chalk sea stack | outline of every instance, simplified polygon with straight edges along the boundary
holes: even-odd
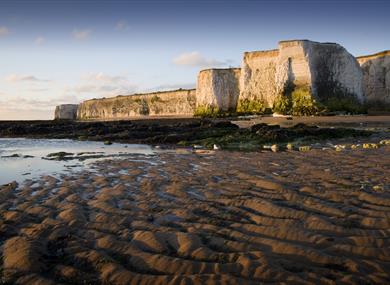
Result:
[[[77,112],[79,105],[75,104],[61,104],[63,105],[56,106],[55,113],[55,119],[73,120],[74,119],[77,117]]]

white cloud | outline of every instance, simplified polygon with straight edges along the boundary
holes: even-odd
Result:
[[[194,89],[196,88],[196,84],[194,83],[184,83],[182,84],[171,84],[161,85],[151,88],[145,90],[145,92],[166,91],[167,90],[188,89]]]
[[[46,39],[44,37],[40,36],[36,38],[34,42],[36,45],[41,45],[45,43]]]
[[[101,72],[99,73],[92,73],[86,74],[81,76],[81,79],[85,81],[97,81],[102,82],[115,83],[122,82],[127,80],[126,77],[122,76],[111,76]]]
[[[73,103],[78,103],[79,101],[76,96],[60,96],[60,97],[48,99],[49,100],[35,99],[31,99],[23,97],[18,97],[10,98],[6,100],[0,100],[0,110],[15,111],[47,111],[54,110],[55,106],[62,104]]]
[[[38,77],[31,75],[21,75],[11,74],[5,78],[6,81],[11,82],[50,82],[50,80],[36,78]]]
[[[188,66],[205,68],[210,67],[217,67],[224,66],[229,64],[229,60],[224,62],[213,59],[206,58],[203,56],[197,51],[192,51],[194,52],[183,53],[173,59],[173,63],[177,65]]]
[[[138,88],[138,86],[129,82],[126,76],[113,76],[102,73],[89,73],[91,74],[82,75],[80,83],[76,85],[65,89],[66,93],[75,93],[79,95],[87,94],[94,97],[105,97],[121,95],[131,94],[135,92]]]
[[[73,38],[77,39],[78,40],[84,40],[88,38],[92,32],[91,30],[87,29],[79,30],[81,29],[76,29],[74,30],[73,30],[72,34]]]
[[[46,92],[50,90],[49,88],[33,88],[29,89],[29,91],[34,92],[41,93]]]
[[[115,27],[116,31],[117,30],[123,31],[129,29],[129,26],[126,20],[121,20],[119,21],[118,21]]]
[[[7,36],[9,34],[9,30],[8,28],[4,26],[0,26],[0,37],[3,36]]]

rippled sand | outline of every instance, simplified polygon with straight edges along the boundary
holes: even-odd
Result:
[[[23,284],[263,284],[389,284],[390,277],[390,146],[377,149],[363,149],[338,152],[331,150],[314,150],[306,153],[294,152],[272,153],[207,152],[191,153],[184,152],[158,154],[152,157],[136,155],[131,159],[110,161],[97,164],[94,171],[81,173],[76,176],[65,176],[60,179],[45,177],[38,181],[28,181],[14,190],[15,185],[3,186],[0,191],[0,238],[2,261],[0,276],[4,282]]]

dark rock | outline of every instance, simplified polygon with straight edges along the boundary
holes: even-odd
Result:
[[[212,127],[219,128],[223,128],[236,129],[240,128],[235,124],[234,124],[229,121],[219,121],[221,122],[217,122],[213,124],[212,123]]]

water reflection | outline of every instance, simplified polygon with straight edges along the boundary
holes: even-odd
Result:
[[[44,175],[57,175],[66,172],[77,171],[88,166],[91,163],[103,159],[134,154],[140,154],[151,155],[155,153],[153,149],[149,145],[127,144],[119,144],[105,145],[101,142],[81,141],[76,141],[64,139],[16,139],[0,138],[0,185],[14,181],[20,182],[26,179],[30,179]],[[51,153],[56,153],[63,152],[72,153],[69,157],[78,159],[64,160],[50,160],[44,159]]]

